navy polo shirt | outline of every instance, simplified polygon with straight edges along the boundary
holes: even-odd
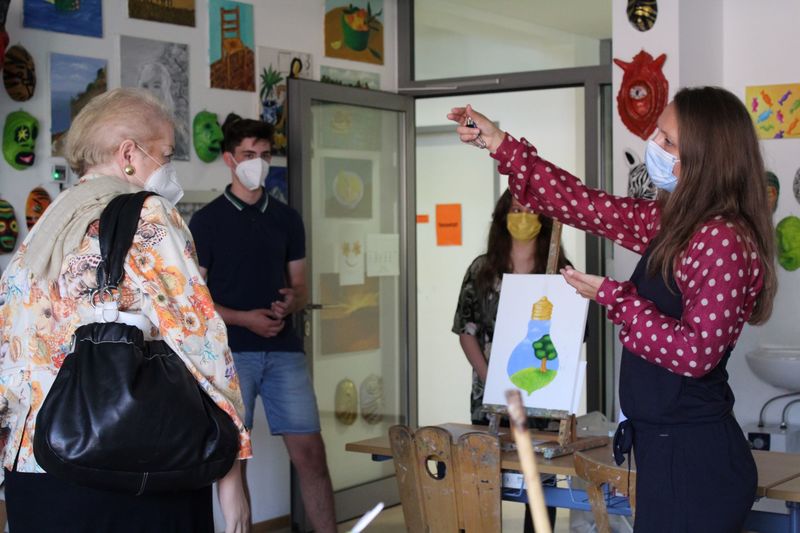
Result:
[[[288,286],[287,263],[305,258],[305,236],[302,218],[296,210],[270,197],[262,187],[262,196],[254,205],[248,205],[232,193],[230,184],[223,194],[192,215],[189,226],[194,237],[200,266],[207,268],[207,283],[214,301],[225,307],[237,310],[249,310],[269,307],[274,301],[283,299],[278,290]],[[243,327],[227,325],[230,348],[234,351],[303,351],[302,342],[289,317],[283,329],[276,337],[264,338]]]

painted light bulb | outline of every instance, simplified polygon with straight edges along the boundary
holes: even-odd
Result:
[[[558,366],[557,351],[550,337],[551,320],[553,309],[553,305],[545,295],[533,304],[526,334],[513,350],[508,361],[507,372],[512,383],[529,394],[549,384],[556,377]]]

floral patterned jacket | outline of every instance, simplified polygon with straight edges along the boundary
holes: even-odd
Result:
[[[38,229],[34,227],[0,279],[0,448],[3,468],[24,472],[42,472],[33,455],[33,439],[37,413],[54,380],[69,349],[72,335],[77,326],[95,321],[94,312],[87,293],[96,286],[96,268],[100,258],[98,234],[99,221],[93,221],[79,247],[65,256],[57,280],[37,279],[22,263],[28,242]],[[193,239],[177,210],[161,197],[152,196],[145,203],[137,231],[125,265],[125,276],[121,291],[120,310],[147,316],[152,326],[145,334],[145,338],[162,338],[180,356],[200,385],[219,406],[231,416],[240,432],[240,458],[251,457],[250,437],[242,422],[243,406],[239,385],[227,339],[226,326],[215,310],[210,294],[198,269]]]

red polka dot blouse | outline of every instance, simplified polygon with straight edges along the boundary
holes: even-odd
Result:
[[[607,309],[608,318],[621,327],[620,338],[626,348],[650,362],[685,376],[699,378],[711,371],[718,363],[728,348],[733,348],[750,314],[763,283],[761,264],[755,246],[731,223],[718,217],[709,220],[692,236],[686,248],[677,258],[673,268],[675,282],[681,293],[683,313],[679,320],[662,314],[655,303],[639,296],[634,284],[606,278],[599,288],[596,300]],[[660,229],[660,209],[655,201],[613,196],[599,190],[588,188],[576,177],[538,156],[537,150],[524,139],[519,141],[508,134],[493,156],[499,163],[499,171],[509,177],[509,189],[522,204],[571,226],[611,240],[642,255]]]

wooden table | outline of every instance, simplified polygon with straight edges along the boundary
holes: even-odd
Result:
[[[800,532],[800,454],[792,454],[754,450],[753,454],[758,470],[757,496],[785,501],[790,512],[788,515],[758,511],[752,511],[746,525],[758,530]],[[386,460],[391,459],[392,454],[388,435],[345,444],[347,451],[371,454],[374,460]],[[575,489],[561,489],[554,487],[544,489],[548,505],[576,509],[589,510],[588,498],[585,503],[574,501],[574,494],[582,492]],[[537,465],[540,473],[564,476],[576,476],[571,455],[547,460],[537,454]],[[455,441],[462,434],[473,431],[487,431],[487,427],[462,424],[448,423],[439,425],[452,433]],[[501,455],[501,469],[506,470],[520,471],[521,467],[516,451],[503,451]],[[613,464],[612,449],[610,445],[581,452],[599,461]],[[554,440],[553,434],[532,432],[533,439]],[[512,440],[507,428],[501,428],[500,433],[501,442]],[[609,508],[609,512],[615,514],[626,514],[626,508],[616,509]],[[569,501],[565,500],[565,492],[569,492]]]

